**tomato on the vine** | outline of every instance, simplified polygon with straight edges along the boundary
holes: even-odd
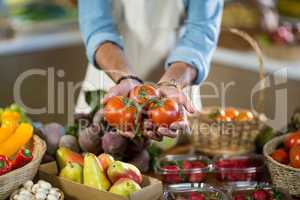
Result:
[[[105,104],[104,111],[104,118],[107,123],[111,126],[118,128],[122,130],[131,130],[134,128],[136,117],[140,117],[136,115],[138,115],[138,111],[134,104],[131,100],[126,97],[120,96],[114,96]]]
[[[217,120],[219,122],[230,122],[232,119],[230,117],[223,115],[219,115],[214,119]]]
[[[135,100],[137,103],[141,105],[145,103],[151,99],[160,97],[159,96],[159,92],[150,84],[142,84],[144,85],[139,85],[135,87],[130,91],[130,95],[129,96],[130,98]]]
[[[249,111],[241,111],[235,119],[237,121],[250,121],[254,119],[254,118],[253,114]]]
[[[296,145],[292,147],[290,151],[290,165],[295,168],[300,168],[300,145]]]
[[[158,126],[168,126],[172,124],[172,123],[181,119],[181,114],[179,106],[177,102],[171,99],[162,99],[160,100],[156,100],[151,102],[149,106],[148,114],[148,118]]]
[[[233,108],[226,108],[224,111],[225,116],[231,118],[229,119],[233,120],[239,115],[239,111],[237,109]]]
[[[284,145],[287,149],[291,149],[292,147],[296,145],[300,145],[300,134],[299,132],[295,132],[297,133],[292,134],[285,139],[284,141]]]
[[[287,152],[282,148],[275,150],[271,155],[272,158],[278,162],[282,163],[283,164],[288,164],[289,160],[289,156]]]

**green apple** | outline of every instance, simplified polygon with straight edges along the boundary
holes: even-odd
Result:
[[[122,178],[115,182],[114,185],[110,188],[109,192],[120,195],[120,196],[129,197],[130,195],[131,194],[141,189],[141,187],[134,181],[128,178]]]
[[[67,179],[78,183],[82,183],[82,176],[83,171],[82,166],[77,163],[68,162],[64,168],[61,171],[59,175],[59,176]]]
[[[141,184],[142,182],[142,175],[138,168],[131,164],[119,161],[113,161],[109,166],[107,170],[107,173],[108,177],[113,184],[121,178],[128,178],[134,180],[136,183]]]

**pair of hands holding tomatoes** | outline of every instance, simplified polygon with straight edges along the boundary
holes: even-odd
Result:
[[[137,81],[130,79],[123,80],[117,85],[111,88],[103,99],[104,106],[104,120],[110,125],[115,126],[120,126],[119,130],[122,135],[129,138],[133,138],[135,135],[135,125],[141,121],[144,123],[138,127],[142,134],[147,138],[159,141],[165,136],[173,138],[177,136],[177,130],[188,130],[188,124],[184,113],[184,109],[191,113],[196,112],[188,99],[181,90],[172,86],[163,86],[156,88],[148,84],[141,84]]]

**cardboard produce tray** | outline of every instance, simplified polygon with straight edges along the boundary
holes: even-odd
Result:
[[[60,188],[64,193],[66,200],[155,200],[159,199],[162,195],[163,191],[163,187],[161,181],[147,176],[143,176],[142,190],[138,191],[134,193],[128,198],[127,198],[107,192],[100,191],[96,189],[86,186],[82,184],[76,183],[63,178],[57,176],[58,172],[56,162],[52,162],[40,166],[39,171],[39,178],[47,181],[51,183],[55,187]]]

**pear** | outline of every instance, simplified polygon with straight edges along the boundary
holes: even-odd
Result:
[[[131,164],[119,161],[115,161],[108,167],[107,172],[107,174],[111,182],[114,183],[119,179],[122,178],[128,178],[133,180],[140,185],[141,185],[142,181],[142,175],[138,168]]]
[[[82,166],[77,163],[68,162],[64,168],[61,171],[59,175],[59,176],[67,179],[78,183],[82,183]]]
[[[73,151],[69,149],[64,147],[60,147],[57,151],[56,154],[56,158],[59,168],[59,169],[63,169],[66,165],[68,162],[77,163],[83,166],[83,158],[81,154],[74,152]]]
[[[83,177],[83,184],[97,189],[103,191],[107,191],[110,187],[111,184],[110,183],[106,176],[100,163],[95,155],[91,153],[87,153],[84,157]]]
[[[128,178],[122,178],[113,184],[114,185],[110,188],[109,192],[122,196],[127,197],[131,196],[129,195],[141,189],[141,187],[134,181]]]

